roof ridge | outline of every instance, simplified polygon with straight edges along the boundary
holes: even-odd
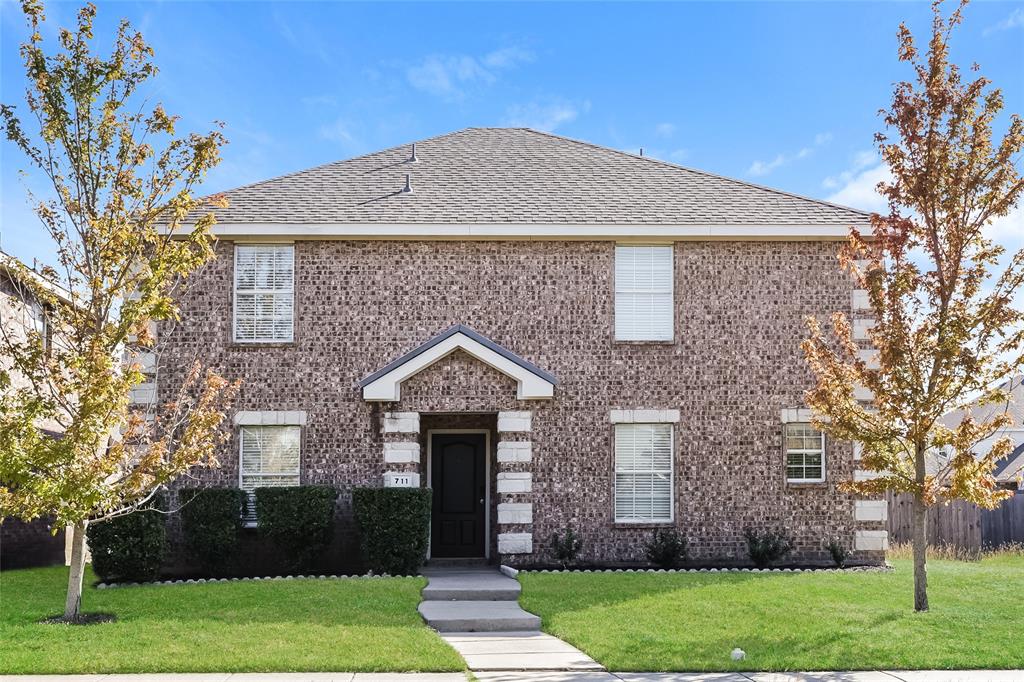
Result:
[[[622,150],[604,146],[591,142],[530,128],[516,128],[536,134],[593,148],[603,151],[619,154],[631,158],[650,162],[678,170],[682,170],[778,194],[785,196],[858,213],[870,218],[872,213],[864,210],[790,192],[776,188],[747,181],[711,172],[674,163],[653,157],[646,157]]]

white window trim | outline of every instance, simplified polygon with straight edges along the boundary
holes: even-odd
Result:
[[[675,520],[675,501],[676,497],[675,478],[675,426],[672,422],[662,421],[640,422],[632,421],[617,423],[613,427],[613,462],[612,480],[613,484],[612,507],[614,524],[620,525],[632,525],[673,524]],[[633,426],[642,424],[663,425],[668,425],[670,433],[669,443],[670,447],[670,461],[669,472],[670,498],[669,515],[668,519],[621,519],[617,516],[616,509],[617,490],[616,481],[617,467],[615,463],[616,456],[615,449],[615,430],[620,426]]]
[[[304,437],[304,427],[298,424],[288,423],[290,424],[239,424],[237,429],[238,443],[238,483],[239,489],[244,490],[243,486],[243,441],[241,433],[243,429],[275,428],[280,427],[284,428],[291,427],[299,429],[299,450],[298,465],[296,473],[297,485],[302,485],[302,460]],[[255,528],[258,522],[246,519],[242,526],[246,528]],[[246,504],[255,504],[255,496],[254,492]],[[263,476],[263,474],[256,474],[252,476]]]
[[[233,247],[232,296],[232,343],[247,344],[271,344],[294,343],[295,333],[295,313],[296,305],[295,282],[295,256],[294,243],[236,242]],[[237,286],[238,260],[239,246],[260,246],[291,247],[292,261],[290,291],[292,299],[291,333],[287,339],[269,339],[265,338],[239,339],[237,335],[237,303],[239,290]],[[266,290],[254,289],[245,291],[244,293],[257,295],[261,293],[268,293],[272,294],[283,293],[279,290]]]
[[[821,470],[821,476],[818,478],[790,478],[788,472],[788,454],[815,454],[819,452],[818,450],[810,450],[801,448],[791,449],[787,445],[788,435],[788,429],[790,424],[806,424],[813,428],[813,425],[808,422],[788,422],[783,425],[783,448],[784,464],[787,483],[823,483],[826,479],[826,455],[825,448],[826,444],[825,433],[819,430],[820,442]],[[806,471],[806,463],[802,466]]]
[[[674,242],[663,242],[661,243],[616,243],[613,255],[613,337],[616,342],[631,343],[675,343],[675,310],[676,306],[675,297],[675,247]],[[656,339],[620,338],[618,334],[618,309],[615,301],[619,293],[619,284],[615,275],[617,268],[618,249],[623,248],[635,248],[638,247],[662,247],[670,250],[670,259],[668,292],[670,296],[670,317],[669,328],[670,332],[668,338]],[[640,290],[632,290],[627,293],[644,293]],[[663,293],[665,292],[650,290],[646,293]]]

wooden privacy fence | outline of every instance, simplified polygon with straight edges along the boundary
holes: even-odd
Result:
[[[1010,543],[1024,543],[1024,491],[1018,491],[1013,497],[1006,500],[994,510],[984,510],[971,503],[960,501],[932,507],[928,511],[928,542],[933,545],[950,545],[971,553],[977,553],[983,548],[996,547]],[[910,495],[886,493],[889,511],[888,526],[890,542],[895,543],[911,542],[912,536],[912,499]]]

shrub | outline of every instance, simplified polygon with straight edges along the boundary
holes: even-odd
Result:
[[[238,488],[205,488],[201,489],[182,489],[179,493],[181,516],[186,548],[190,554],[207,570],[215,570],[223,568],[234,554],[238,540],[238,533],[242,526],[248,495]]]
[[[835,565],[840,568],[844,568],[851,552],[842,544],[841,539],[837,536],[831,536],[824,543]]]
[[[560,565],[564,568],[574,563],[582,548],[582,540],[571,527],[567,526],[561,535],[557,532],[553,533],[551,537],[551,543],[553,555]]]
[[[299,570],[307,568],[319,557],[332,538],[336,491],[331,486],[308,486],[272,487],[256,488],[255,493],[257,526],[262,537],[271,541],[281,553],[289,570]]]
[[[645,547],[646,556],[649,562],[662,568],[674,568],[687,559],[688,552],[688,540],[674,528],[656,529]]]
[[[154,580],[158,575],[164,556],[166,544],[165,515],[157,510],[163,507],[161,500],[156,500],[146,507],[122,516],[89,524],[86,533],[94,571],[103,582],[131,581],[144,582]]]
[[[429,541],[432,498],[432,490],[428,488],[358,488],[353,491],[354,514],[360,533],[361,552],[368,568],[376,573],[386,573],[392,575],[406,575],[415,574],[425,561]]]
[[[748,528],[744,532],[749,556],[757,568],[764,568],[785,556],[792,550],[793,544],[791,539],[786,531],[782,529],[771,529],[760,531]]]

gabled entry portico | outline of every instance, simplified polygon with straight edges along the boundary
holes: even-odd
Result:
[[[396,403],[423,411],[385,412],[381,423],[385,465],[384,486],[429,486],[434,490],[430,545],[430,558],[490,558],[494,549],[499,554],[531,554],[533,543],[532,467],[533,449],[530,439],[534,411],[506,409],[525,400],[550,399],[554,395],[555,377],[465,326],[457,324],[359,382],[366,401]],[[402,382],[449,356],[462,357],[468,371],[479,361],[516,381],[515,400],[499,397],[475,402],[456,412],[421,391],[404,403],[401,396]],[[439,385],[439,395],[451,384]],[[449,378],[454,382],[459,381],[460,373]],[[507,408],[499,411],[496,402]]]

